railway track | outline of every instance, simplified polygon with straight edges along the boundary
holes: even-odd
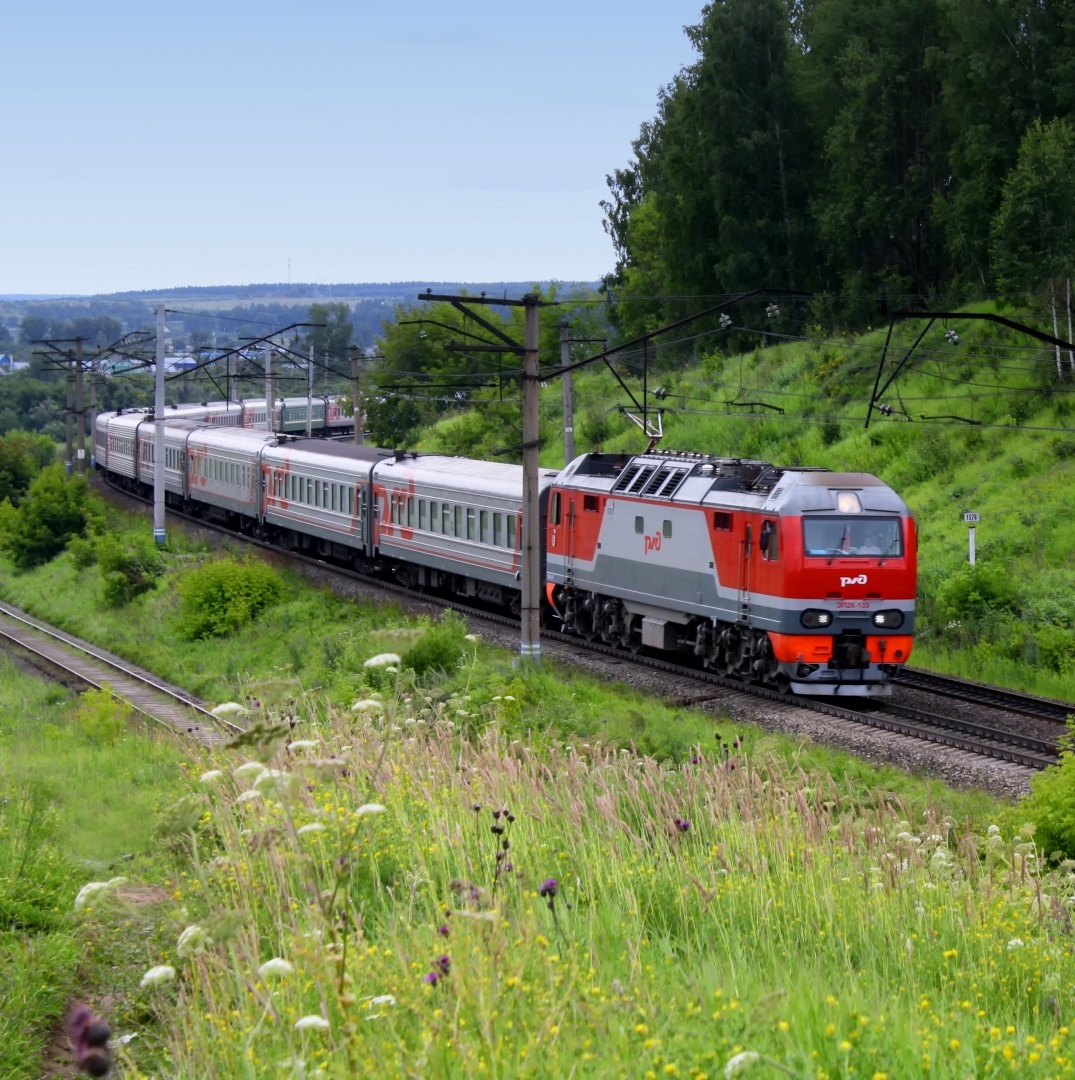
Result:
[[[678,686],[698,688],[672,696],[685,705],[698,704],[734,693],[797,708],[1016,765],[1036,771],[1056,763],[1060,757],[1056,743],[951,716],[882,701],[858,704],[851,698],[810,699],[751,684],[642,653],[634,654],[614,647],[547,630],[541,636],[579,650],[614,657],[617,663],[648,667],[676,677]],[[1075,706],[917,670],[902,675],[899,682],[942,698],[954,699],[1060,723]],[[426,593],[419,593],[379,577],[280,548],[237,531],[169,509],[168,514],[251,545],[400,596],[456,611],[465,616],[517,629],[519,620]],[[122,490],[121,494],[147,505],[147,501]]]
[[[29,616],[8,604],[0,603],[0,641],[30,655],[35,664],[97,690],[107,684],[114,696],[146,718],[207,745],[214,745],[244,729],[240,726],[215,716],[192,698],[160,682],[150,675],[93,646]]]
[[[896,685],[924,691],[928,693],[1042,720],[1065,724],[1069,715],[1075,714],[1075,705],[1051,699],[1040,698],[955,677],[936,674],[919,669],[909,668],[904,670],[896,677]]]

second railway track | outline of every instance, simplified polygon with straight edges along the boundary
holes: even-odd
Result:
[[[0,641],[31,656],[36,663],[85,685],[99,689],[106,683],[115,696],[146,718],[207,745],[215,744],[243,730],[240,726],[217,717],[188,695],[164,684],[151,675],[109,654],[105,651],[48,625],[5,603],[0,603]]]

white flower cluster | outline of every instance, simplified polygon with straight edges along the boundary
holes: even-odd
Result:
[[[78,911],[85,907],[90,901],[96,898],[101,898],[106,894],[128,881],[127,877],[116,877],[104,882],[91,882],[84,885],[76,896],[74,903],[74,910]]]

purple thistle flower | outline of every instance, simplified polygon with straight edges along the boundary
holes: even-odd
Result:
[[[695,755],[690,758],[689,763],[693,765],[699,764],[702,760],[700,755]]]
[[[440,974],[435,971],[431,971],[425,975],[423,979],[423,983],[434,986],[440,981]]]
[[[443,937],[449,936],[450,930],[448,924],[441,924],[438,928],[438,934]]]
[[[76,1063],[81,1071],[91,1076],[100,1077],[106,1076],[110,1072],[112,1064],[111,1052],[108,1043],[111,1033],[108,1025],[98,1017],[85,1005],[78,1005],[69,1015],[67,1024],[69,1036],[73,1045]]]
[[[674,824],[677,830],[682,833],[688,831],[690,827],[690,823],[688,819],[684,819],[677,817],[672,820],[674,820]]]
[[[551,878],[544,881],[539,888],[539,896],[547,898],[551,900],[557,896],[558,884],[557,879]]]
[[[449,975],[451,963],[449,956],[442,954],[435,961],[435,966],[442,975]]]

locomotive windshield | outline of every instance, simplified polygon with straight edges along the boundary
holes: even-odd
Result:
[[[861,519],[831,518],[803,518],[804,551],[807,556],[893,557],[903,555],[902,534],[899,518]]]

